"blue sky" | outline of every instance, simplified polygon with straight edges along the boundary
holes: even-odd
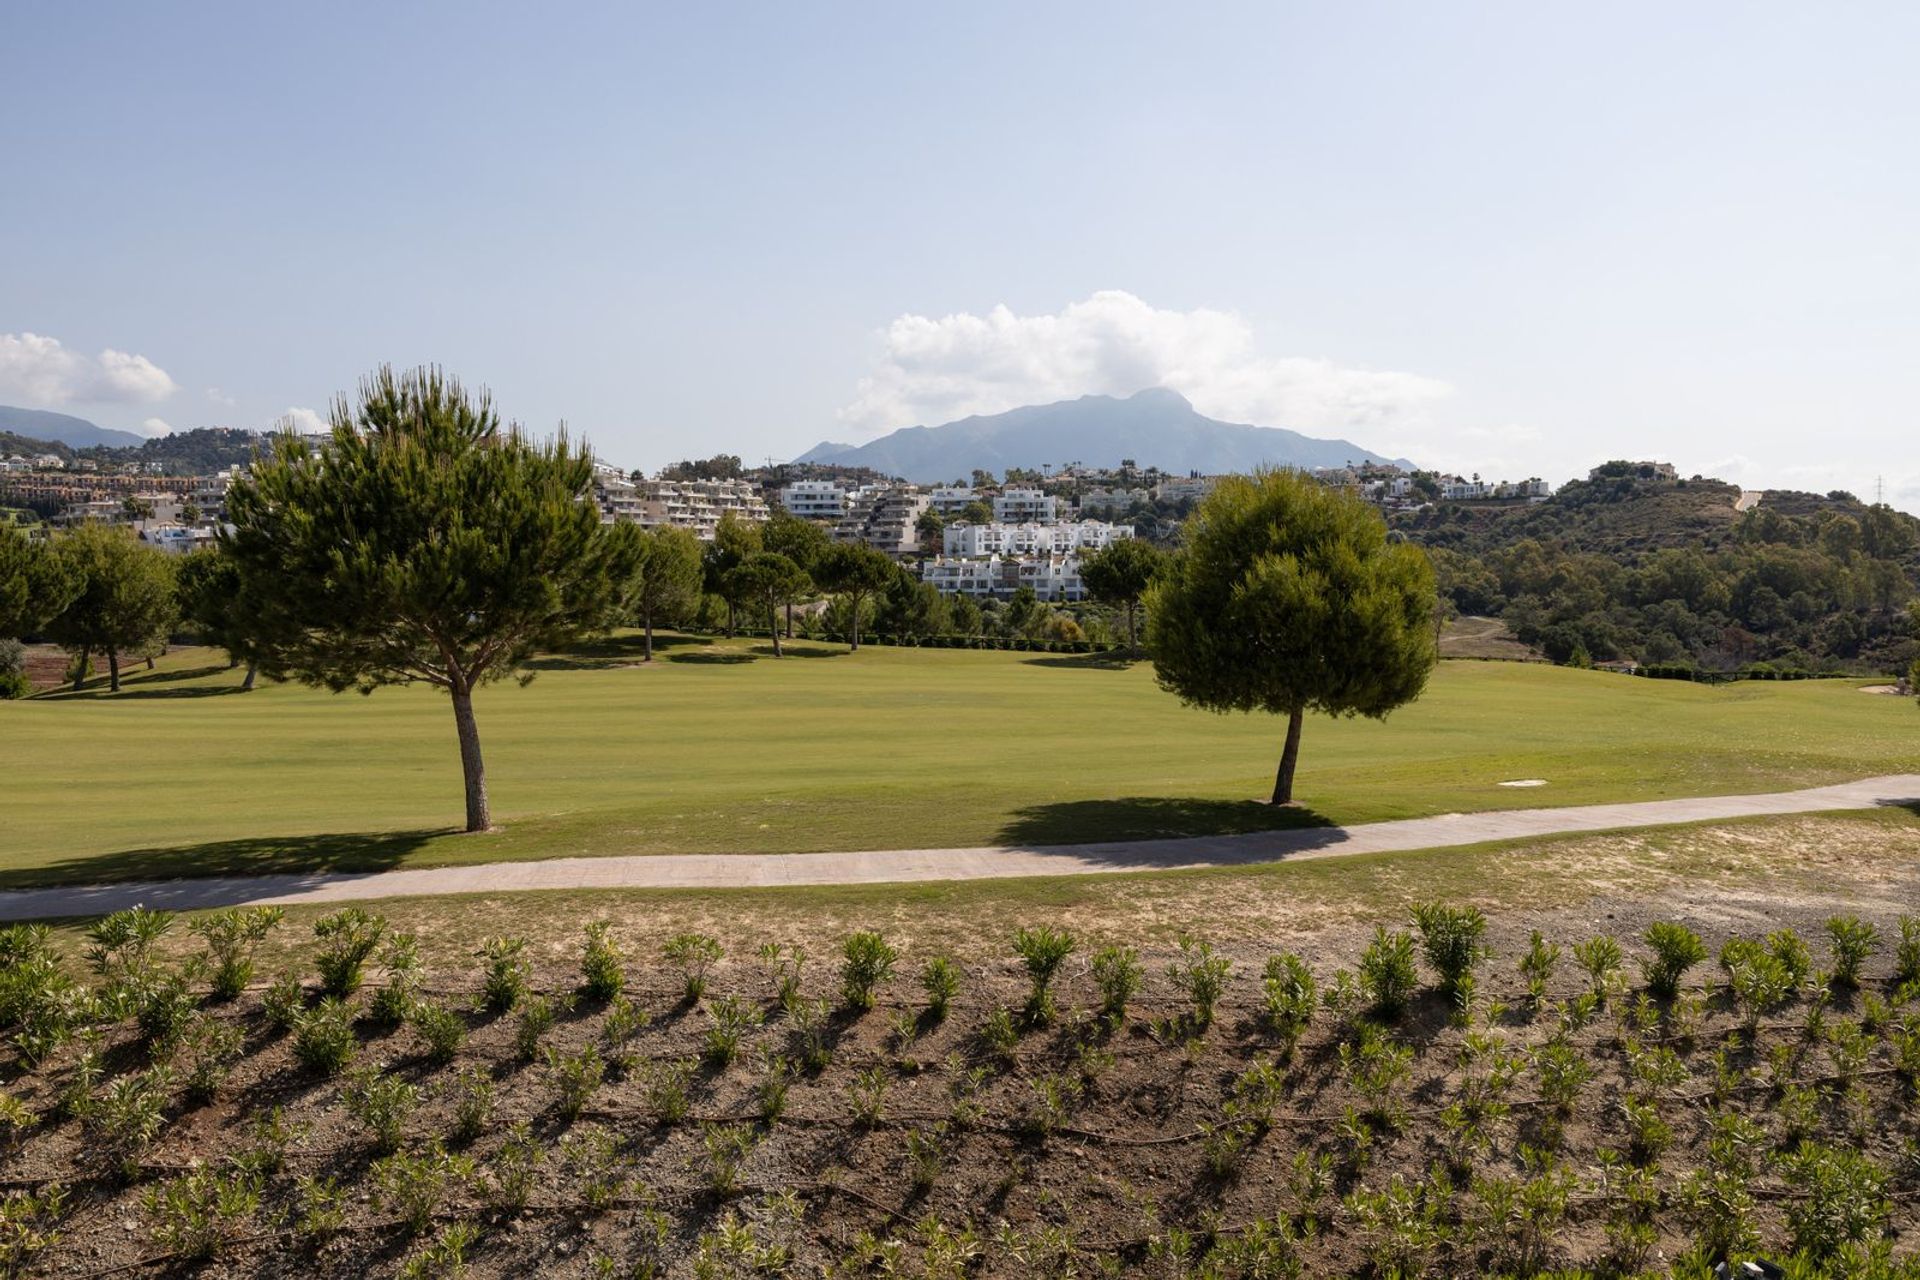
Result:
[[[1915,6],[1657,5],[837,5],[75,5],[26,1],[0,13],[0,402],[64,409],[115,426],[264,425],[290,408],[317,410],[374,364],[437,361],[492,388],[505,411],[540,429],[562,419],[627,466],[728,449],[756,460],[969,410],[1165,382],[1217,415],[1338,435],[1451,468],[1566,478],[1607,455],[1656,456],[1758,485],[1872,490],[1920,507],[1920,470],[1907,447],[1920,386],[1920,82],[1910,73],[1920,17]]]

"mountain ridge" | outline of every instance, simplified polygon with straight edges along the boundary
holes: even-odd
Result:
[[[794,461],[867,466],[923,484],[967,476],[975,467],[1003,473],[1007,467],[1036,468],[1044,464],[1076,461],[1112,466],[1127,458],[1171,472],[1223,473],[1261,466],[1330,467],[1352,462],[1412,464],[1365,448],[1348,440],[1311,437],[1288,429],[1227,422],[1203,416],[1178,392],[1155,386],[1125,397],[1091,395],[1049,404],[1024,406],[993,415],[976,415],[935,426],[911,425],[860,445],[823,441]]]
[[[97,446],[120,447],[138,447],[148,438],[132,432],[101,427],[85,419],[51,411],[0,405],[0,431],[35,440],[57,442],[76,449]]]

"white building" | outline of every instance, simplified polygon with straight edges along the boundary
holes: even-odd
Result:
[[[995,521],[1005,523],[1043,522],[1050,523],[1058,519],[1058,499],[1037,489],[1027,488],[1007,488],[993,499],[992,507]]]
[[[1132,528],[1096,521],[1042,523],[1028,522],[1016,524],[996,522],[986,524],[956,523],[943,529],[943,551],[947,556],[970,557],[978,556],[1055,554],[1103,548],[1115,541],[1132,537]]]
[[[32,464],[27,458],[17,455],[0,458],[0,472],[25,472],[32,469]]]
[[[595,462],[593,484],[596,504],[600,509],[603,522],[609,524],[621,521],[640,523],[644,512],[635,484],[622,470],[610,464]]]
[[[738,519],[755,524],[766,522],[769,512],[757,486],[742,480],[630,480],[616,467],[596,463],[594,481],[595,500],[605,523],[628,521],[646,528],[675,527],[688,529],[703,541],[711,541],[721,517],[730,512]]]
[[[1210,494],[1215,482],[1212,477],[1172,478],[1161,482],[1154,490],[1155,498],[1159,501],[1173,503],[1188,500],[1198,501]]]
[[[919,551],[918,520],[928,509],[928,497],[912,484],[881,487],[863,487],[855,496],[847,512],[832,530],[835,541],[846,543],[860,543],[896,555]]]
[[[1021,586],[1029,586],[1040,600],[1061,602],[1078,601],[1085,597],[1078,556],[1072,554],[1031,556],[941,557],[930,559],[922,567],[922,580],[945,593],[984,597],[1010,598]]]
[[[212,527],[200,526],[190,527],[175,523],[144,522],[136,534],[140,540],[166,553],[183,555],[194,550],[215,545],[216,535]]]
[[[927,493],[929,508],[944,517],[960,514],[973,503],[988,501],[984,493],[968,485],[934,487]]]
[[[1138,504],[1150,503],[1152,499],[1151,491],[1144,488],[1112,488],[1094,487],[1079,496],[1077,505],[1080,512],[1123,512]]]
[[[801,480],[783,487],[779,492],[780,504],[792,515],[807,519],[839,520],[846,514],[851,502],[849,492],[837,482],[822,480]]]

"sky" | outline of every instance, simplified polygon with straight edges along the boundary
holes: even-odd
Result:
[[[1919,7],[1905,4],[1480,4],[452,5],[85,4],[12,0],[0,17],[0,400],[148,432],[315,416],[377,364],[437,363],[491,389],[504,412],[541,432],[563,421],[611,460],[636,468],[725,451],[756,461],[1017,404],[1169,385],[1215,416],[1338,436],[1447,470],[1565,480],[1610,457],[1657,458],[1756,487],[1850,490],[1920,511],[1920,465],[1909,446],[1920,389]]]

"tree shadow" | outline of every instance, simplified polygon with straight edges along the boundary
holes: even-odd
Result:
[[[1144,655],[1120,650],[1114,650],[1109,652],[1023,658],[1023,664],[1050,668],[1116,671],[1127,670],[1144,659]]]
[[[528,670],[590,670],[623,667],[643,663],[647,657],[645,633],[623,634],[587,639],[558,652],[539,655],[521,664]],[[703,647],[709,642],[702,638],[655,632],[653,647],[656,659],[674,648]]]
[[[1329,818],[1303,806],[1279,806],[1248,800],[1235,801],[1174,797],[1124,797],[1043,804],[1017,810],[998,834],[999,842],[1010,845],[1065,845],[1113,841],[1170,840],[1277,832],[1338,831]]]
[[[38,697],[44,700],[90,700],[104,698],[147,698],[212,696],[242,691],[240,683],[245,674],[239,669],[219,663],[199,667],[149,672],[131,665],[122,671],[122,691],[116,695],[110,688],[110,677],[103,674],[90,677],[78,691],[74,690],[70,682],[41,692]],[[235,672],[232,684],[182,689],[159,687],[212,677],[230,671]]]
[[[842,657],[849,651],[843,648],[808,647],[804,641],[783,641],[782,656],[788,658],[804,658],[813,659]],[[756,655],[770,657],[775,655],[771,643],[751,646],[750,652]]]
[[[373,873],[395,868],[433,839],[458,833],[455,827],[388,832],[254,837],[166,847],[148,847],[75,857],[34,867],[0,870],[0,890],[59,887],[63,895],[73,898],[84,914],[91,887],[130,881],[165,881],[145,900],[148,907],[185,909],[228,905],[294,891],[320,876],[345,873]],[[203,880],[209,877],[253,877],[249,886],[224,890]]]
[[[677,663],[712,665],[734,665],[758,661],[758,654],[738,651],[713,651],[709,652],[677,653],[665,655],[665,661]]]

